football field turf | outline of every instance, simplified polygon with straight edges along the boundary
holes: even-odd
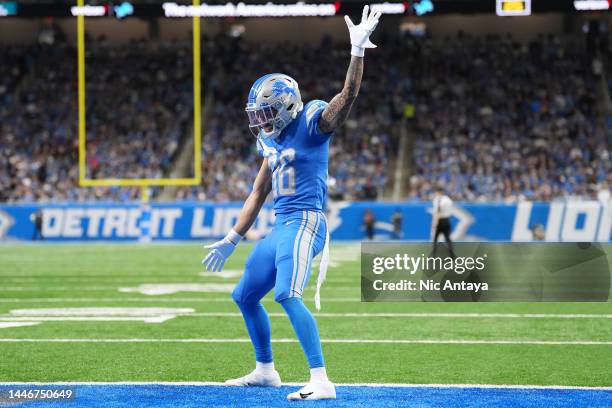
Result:
[[[229,296],[251,247],[242,243],[221,274],[204,273],[199,261],[206,252],[196,243],[140,245],[132,244],[0,245],[0,382],[79,382],[191,383],[218,382],[245,374],[253,368],[253,353],[239,312]],[[607,303],[360,303],[359,244],[334,244],[331,253],[332,264],[322,291],[322,311],[316,313],[330,379],[339,384],[459,384],[612,387],[612,307]],[[263,302],[270,313],[276,365],[284,382],[305,382],[309,370],[289,322],[270,294]],[[470,388],[426,388],[418,393],[409,387],[397,395],[421,395],[426,406],[428,389],[432,398],[452,389],[471,399]],[[312,310],[316,268],[303,298]],[[610,406],[610,391],[601,391],[591,405]],[[341,387],[338,394],[347,398],[360,387]],[[522,390],[527,398],[536,388]],[[92,392],[94,386],[85,386],[83,393]],[[559,391],[547,389],[546,398]],[[238,392],[218,392],[220,397]],[[212,391],[223,387],[209,386]]]

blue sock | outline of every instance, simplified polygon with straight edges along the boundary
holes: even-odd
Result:
[[[266,363],[272,362],[273,358],[270,337],[270,322],[269,317],[264,307],[261,302],[253,303],[246,303],[236,302],[243,315],[247,329],[253,345],[257,362]]]
[[[295,297],[290,297],[279,302],[286,312],[289,318],[308,361],[310,368],[324,367],[324,361],[321,346],[319,334],[316,322],[314,318],[303,302],[301,298]]]

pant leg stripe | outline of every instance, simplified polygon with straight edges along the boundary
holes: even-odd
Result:
[[[296,279],[292,288],[294,293],[301,295],[300,285],[306,272],[306,267],[309,255],[309,246],[313,233],[314,226],[316,222],[316,213],[308,211],[307,216],[308,219],[305,228],[299,247],[298,254],[298,262],[296,274]],[[305,257],[306,261],[302,261],[303,257]]]
[[[300,293],[303,293],[304,288],[309,269],[310,270],[313,257],[312,253],[314,242],[316,238],[321,221],[321,213],[315,213],[316,217],[316,223],[313,229],[308,247],[308,257],[304,272],[300,284]]]
[[[316,216],[312,212],[308,211],[308,222],[306,223],[305,230],[300,245],[298,256],[298,262],[297,269],[296,280],[293,292],[301,296],[300,285],[304,274],[308,256],[308,249],[310,240],[312,235],[312,231],[314,224],[316,220]],[[306,263],[301,259],[306,256]]]
[[[290,287],[290,295],[293,291],[296,280],[296,276],[298,269],[299,261],[298,263],[299,257],[299,252],[301,240],[308,220],[308,215],[306,211],[302,211],[302,218],[300,226],[296,235],[296,239],[294,244],[293,255],[293,266],[292,277]]]

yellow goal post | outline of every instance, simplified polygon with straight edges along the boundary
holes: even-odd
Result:
[[[200,74],[201,70],[200,51],[200,16],[193,16],[193,102],[194,106],[193,113],[194,149],[193,153],[194,167],[194,178],[117,178],[95,179],[87,178],[86,167],[86,122],[85,99],[85,16],[77,15],[77,22],[78,96],[78,149],[79,183],[81,187],[111,186],[130,187],[141,187],[142,197],[145,202],[148,198],[148,192],[147,187],[156,186],[186,186],[199,185],[201,181],[201,142],[202,138],[201,127],[201,87]],[[77,5],[83,7],[85,0],[78,0]],[[193,5],[198,7],[200,0],[193,0]]]

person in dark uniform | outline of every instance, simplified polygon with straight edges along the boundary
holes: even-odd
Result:
[[[400,208],[396,208],[396,209],[392,217],[392,221],[393,229],[391,236],[392,239],[398,240],[402,238],[402,232],[403,216],[401,211]]]
[[[453,200],[444,193],[444,189],[440,186],[438,186],[435,191],[433,201],[432,235],[433,237],[433,250],[432,257],[436,255],[439,234],[443,235],[447,243],[449,251],[452,257],[455,258],[456,256],[453,250],[453,244],[451,238],[451,226],[450,219],[452,212]]]
[[[44,238],[42,232],[42,223],[43,219],[41,210],[37,210],[35,213],[31,214],[30,218],[34,225],[34,229],[33,233],[32,238],[33,241],[38,239],[43,240]]]
[[[373,213],[370,209],[366,209],[364,212],[363,219],[363,225],[365,230],[366,236],[369,240],[373,240],[374,236],[375,222],[375,218]]]

